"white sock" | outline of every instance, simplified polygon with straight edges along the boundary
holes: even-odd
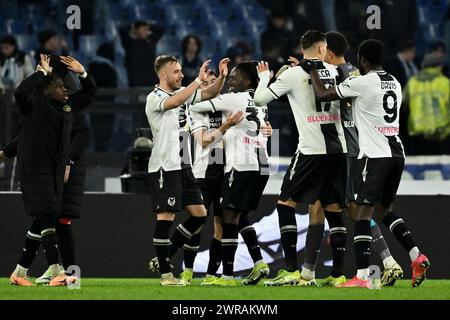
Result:
[[[315,271],[312,271],[306,268],[303,268],[301,273],[301,277],[307,280],[310,280],[315,279]]]
[[[367,268],[365,269],[358,269],[357,272],[357,278],[361,280],[368,280],[369,276],[369,269]]]
[[[254,263],[255,266],[260,264],[264,264],[265,263],[263,259],[259,260]]]
[[[22,265],[17,264],[15,271],[14,271],[17,275],[18,276],[23,276],[27,274],[28,269],[21,266]]]
[[[216,276],[214,275],[206,274],[205,278],[208,279],[206,278],[211,278]]]
[[[226,280],[230,280],[235,279],[233,278],[235,277],[231,276],[222,275],[222,278]]]
[[[418,247],[415,247],[411,249],[409,253],[410,258],[412,262],[416,260],[419,256],[420,255],[420,251],[419,251]]]
[[[385,269],[389,269],[393,267],[397,262],[395,260],[392,256],[390,256],[386,257],[383,261],[383,264]]]

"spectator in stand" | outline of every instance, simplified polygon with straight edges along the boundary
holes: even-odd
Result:
[[[34,57],[35,61],[40,61],[40,54],[48,55],[52,53],[64,56],[69,56],[69,48],[67,42],[53,30],[49,30],[41,31],[38,35],[38,40],[40,47],[36,51]]]
[[[156,25],[151,25],[145,21],[137,21],[132,24],[130,29],[126,28],[121,30],[120,32],[122,44],[125,51],[125,64],[128,74],[128,83],[130,87],[152,86],[158,79],[153,65],[156,55],[156,45],[164,33],[164,29]]]
[[[11,35],[6,35],[0,39],[1,52],[0,53],[0,106],[3,102],[2,91],[5,89],[15,89],[20,83],[34,72],[34,69],[32,64],[31,57],[19,49],[15,37]],[[19,133],[22,120],[22,115],[18,108],[14,107],[12,109],[12,132],[9,133],[15,136]],[[0,107],[0,140],[3,142],[5,131],[1,129],[6,127],[6,123],[3,121],[7,121],[5,111],[6,113],[5,107]]]
[[[198,36],[192,35],[187,35],[182,41],[181,47],[182,51],[182,55],[180,60],[183,67],[183,71],[184,77],[182,81],[182,85],[185,86],[189,85],[193,81],[194,81],[198,74],[198,71],[202,64],[202,60],[200,54],[202,47],[202,42]]]
[[[6,35],[0,39],[1,52],[0,53],[0,89],[7,88],[16,88],[18,84],[33,73],[34,71],[30,56],[26,54],[18,48],[17,42],[14,36],[10,35]]]
[[[409,81],[405,91],[404,100],[409,108],[408,130],[411,137],[411,147],[409,151],[410,154],[432,154],[436,155],[449,153],[450,117],[450,80],[442,73],[442,69],[444,62],[444,57],[429,53],[424,57],[421,71]]]
[[[414,62],[415,54],[415,45],[412,41],[404,40],[399,45],[397,54],[390,60],[386,66],[386,71],[395,76],[403,88],[411,77],[418,73],[418,69]]]
[[[288,27],[289,23],[289,18],[285,12],[279,10],[277,11],[273,11],[269,17],[268,28],[261,34],[260,43],[263,57],[270,57],[272,61],[280,61],[280,63],[285,62],[292,50],[292,41],[293,37],[291,32]],[[272,68],[275,65],[270,64]]]
[[[397,48],[399,43],[405,40],[414,40],[416,35],[417,27],[418,13],[416,1],[412,0],[366,0],[366,7],[371,4],[380,6],[381,11],[381,29],[368,30],[368,35],[365,37],[374,37],[384,42],[386,50],[386,57],[390,58]],[[363,29],[367,30],[365,24]]]
[[[100,88],[115,88],[119,87],[118,75],[114,67],[113,60],[114,62],[114,45],[111,43],[104,43],[98,47],[95,57],[89,65],[88,68],[90,72],[96,80],[97,86]],[[92,113],[90,116],[92,130],[93,132],[95,147],[95,151],[100,152],[107,152],[109,147],[113,131],[114,115],[113,113],[100,114]],[[109,100],[112,104],[115,97],[109,96],[104,97],[97,97],[97,101],[108,102]]]
[[[442,68],[443,73],[448,77],[450,77],[449,71],[449,67],[447,63],[445,61],[448,57],[446,50],[446,46],[444,42],[440,41],[435,41],[437,42],[432,43],[429,48],[429,53],[430,53],[438,58],[442,58],[444,60],[444,64]]]
[[[238,42],[233,46],[229,48],[228,49],[225,56],[230,58],[230,62],[227,69],[232,70],[235,66],[244,61],[248,61],[252,60],[253,48],[246,43],[244,42]]]

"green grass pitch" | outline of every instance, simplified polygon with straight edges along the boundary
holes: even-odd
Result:
[[[349,300],[353,299],[362,300],[450,300],[450,280],[427,280],[418,288],[411,288],[410,280],[397,281],[394,287],[387,287],[380,290],[373,290],[358,288],[343,289],[311,287],[304,288],[298,287],[265,287],[261,286],[224,288],[220,287],[200,287],[200,279],[195,279],[193,285],[188,287],[159,287],[159,279],[99,279],[89,278],[81,279],[81,290],[70,290],[64,287],[19,287],[9,285],[9,279],[0,277],[0,299],[14,300],[19,299],[30,300],[41,299],[50,300],[54,299],[63,300],[117,300],[144,300],[148,299],[153,300],[340,300]]]

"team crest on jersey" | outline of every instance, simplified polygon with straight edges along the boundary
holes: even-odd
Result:
[[[169,197],[167,201],[168,205],[172,207],[174,206],[176,202],[175,197]]]
[[[63,107],[63,111],[67,113],[71,112],[71,107],[68,105],[64,105]]]

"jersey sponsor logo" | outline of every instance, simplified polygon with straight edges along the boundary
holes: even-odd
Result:
[[[399,128],[397,127],[386,127],[380,126],[382,127],[376,127],[377,130],[381,133],[385,135],[388,134],[399,134]]]
[[[64,105],[63,107],[63,111],[67,113],[71,112],[71,107],[67,105]]]
[[[353,121],[343,121],[344,127],[348,128],[352,128],[355,127],[355,122]]]
[[[341,117],[340,114],[329,114],[331,115],[326,115],[308,116],[307,118],[307,122],[309,123],[313,123],[320,122],[318,123],[325,122],[336,122],[341,121]]]
[[[172,207],[174,207],[174,206],[176,202],[176,201],[175,197],[169,197],[167,201],[168,205]]]

